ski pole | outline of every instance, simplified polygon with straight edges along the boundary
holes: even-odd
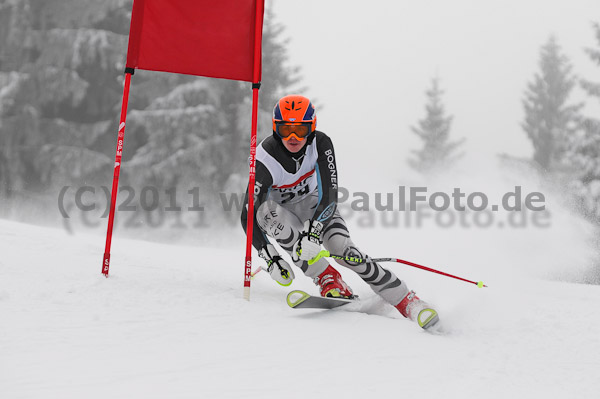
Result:
[[[256,274],[258,274],[262,269],[263,271],[263,267],[262,266],[257,268],[256,268],[254,272],[251,273],[251,278],[254,278]]]
[[[348,256],[344,256],[332,254],[328,251],[322,250],[316,257],[308,261],[308,265],[312,265],[320,259],[326,257],[342,260],[349,262],[359,263],[374,262],[374,263],[381,262],[395,262],[418,268],[424,270],[439,274],[473,284],[480,288],[487,287],[481,280],[477,282],[469,280],[450,274],[443,272],[424,266],[411,262],[395,258],[364,258]]]

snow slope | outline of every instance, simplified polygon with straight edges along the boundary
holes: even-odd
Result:
[[[600,389],[600,286],[541,280],[540,275],[514,263],[561,262],[569,257],[560,247],[515,250],[522,237],[514,236],[513,252],[504,255],[500,243],[495,250],[483,250],[488,261],[476,263],[482,253],[468,255],[454,240],[444,249],[441,238],[432,237],[434,244],[443,246],[439,253],[412,246],[403,251],[405,258],[489,284],[488,290],[399,265],[388,265],[424,298],[437,305],[446,331],[438,336],[424,332],[374,295],[364,283],[343,269],[344,277],[363,299],[359,306],[331,311],[292,310],[284,303],[287,292],[261,273],[253,282],[251,302],[242,300],[243,236],[235,230],[230,248],[185,247],[114,238],[110,279],[99,274],[104,243],[101,236],[70,236],[62,231],[0,220],[0,398],[236,398],[383,397],[428,398],[596,398]],[[316,292],[313,283],[300,275],[291,287]],[[378,244],[357,232],[358,238],[371,245],[370,250],[382,251]],[[467,260],[459,264],[453,250],[464,253]],[[480,233],[481,243],[470,241],[475,248],[489,238]],[[443,257],[454,261],[440,267]],[[378,256],[398,256],[391,253],[373,253]]]

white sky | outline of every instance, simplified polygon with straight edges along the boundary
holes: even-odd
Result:
[[[318,127],[334,138],[339,160],[346,164],[367,159],[370,168],[407,168],[405,161],[411,150],[419,148],[419,140],[408,128],[424,116],[425,91],[436,74],[440,77],[447,111],[455,116],[452,132],[453,138],[466,137],[467,160],[479,162],[500,153],[530,157],[532,148],[519,124],[523,117],[521,101],[527,83],[537,71],[539,49],[554,32],[564,53],[572,60],[575,73],[600,83],[600,69],[583,53],[583,48],[596,46],[591,21],[600,22],[600,0],[520,0],[486,1],[482,0],[428,1],[383,0],[361,1],[305,0],[268,0],[266,6],[274,10],[278,21],[283,23],[290,39],[289,52],[293,64],[302,66],[302,72],[309,90],[306,94],[325,107],[318,109]],[[585,99],[579,89],[572,100]]]

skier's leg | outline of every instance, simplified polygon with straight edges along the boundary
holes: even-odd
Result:
[[[395,274],[376,263],[360,263],[348,262],[341,260],[336,260],[339,264],[348,268],[355,272],[378,294],[388,302],[394,306],[398,305],[409,292],[406,284],[399,279]],[[323,236],[325,248],[331,253],[346,256],[358,257],[363,258],[368,257],[365,253],[359,250],[352,240],[345,222],[337,210],[335,214],[326,228]]]
[[[261,228],[269,236],[276,240],[279,245],[291,256],[293,244],[299,239],[300,232],[303,230],[303,220],[294,212],[271,200],[267,200],[257,209],[257,222]],[[298,267],[309,277],[313,279],[323,273],[329,265],[326,259],[321,259],[309,267],[308,262],[300,260],[293,263]],[[304,209],[304,207],[295,206],[295,209]],[[310,204],[307,204],[306,208],[310,208]]]
[[[356,272],[378,294],[397,309],[405,317],[418,322],[421,327],[426,329],[436,324],[439,320],[437,312],[426,303],[418,298],[413,291],[409,291],[405,283],[400,280],[395,274],[376,263],[358,263],[335,260],[340,264]],[[368,256],[358,249],[351,239],[345,222],[337,211],[325,230],[324,235],[324,246],[330,253],[339,254],[344,256],[365,258]]]

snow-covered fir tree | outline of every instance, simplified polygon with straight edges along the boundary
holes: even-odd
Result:
[[[411,130],[422,140],[423,145],[421,149],[413,151],[415,158],[409,160],[410,166],[421,173],[428,174],[435,173],[451,165],[463,155],[456,152],[465,140],[450,141],[450,132],[453,119],[451,115],[447,116],[443,103],[442,98],[444,91],[440,89],[439,78],[432,79],[431,86],[426,92],[427,102],[425,107],[426,111],[425,117],[418,121],[418,126],[411,126]]]
[[[525,116],[521,125],[534,147],[533,160],[538,168],[545,173],[564,171],[569,166],[566,160],[566,155],[570,142],[579,128],[581,119],[579,113],[581,104],[569,104],[569,98],[576,83],[576,78],[572,72],[572,67],[567,57],[563,55],[560,47],[555,37],[551,36],[540,51],[539,62],[539,71],[535,74],[533,79],[527,86],[523,101]]]
[[[132,0],[8,0],[0,2],[0,197],[40,196],[55,202],[57,189],[64,185],[110,185],[123,87],[123,74],[131,14]],[[139,70],[133,77],[120,183],[138,189],[150,185],[160,190],[178,186],[187,196],[187,190],[197,187],[204,193],[241,189],[247,181],[251,111],[251,88],[249,83]],[[260,95],[259,135],[270,134],[270,114],[276,97],[290,89],[300,80],[298,69],[288,64],[288,54],[282,26],[276,23],[271,12],[266,12],[263,42],[263,84]]]
[[[98,139],[114,126],[114,104],[118,102],[122,88],[119,72],[127,39],[125,34],[101,27],[107,19],[124,22],[129,18],[124,7],[131,4],[131,0],[112,0],[104,2],[89,0],[13,0],[0,3],[0,111],[2,119],[0,138],[3,150],[0,160],[0,183],[4,197],[25,193],[29,195],[49,187],[68,183],[84,184],[101,170],[109,169],[112,162],[109,156],[96,150]]]
[[[597,44],[597,48],[586,48],[585,51],[588,55],[592,61],[600,67],[600,23],[594,23],[592,27],[594,31],[595,37]],[[582,87],[587,91],[589,95],[597,99],[600,99],[600,81],[582,79],[581,82]]]
[[[600,118],[596,116],[585,116],[583,124],[583,130],[578,136],[578,140],[572,144],[570,160],[578,172],[578,177],[572,185],[575,194],[579,201],[581,211],[591,220],[600,224]],[[594,80],[582,79],[581,86],[598,105],[600,101],[600,77]],[[600,24],[596,23],[593,27],[597,44],[596,48],[587,48],[586,52],[594,63],[600,68]]]

